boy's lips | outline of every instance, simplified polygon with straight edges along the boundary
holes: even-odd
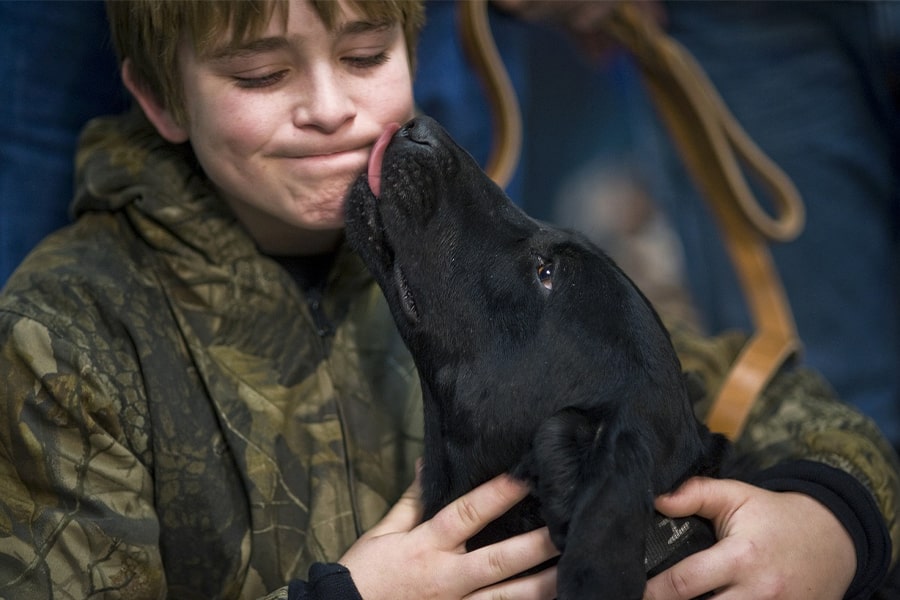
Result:
[[[314,180],[332,176],[355,177],[366,168],[369,152],[369,146],[361,146],[358,148],[349,150],[326,153],[295,155],[282,154],[274,157],[287,166],[288,171],[299,177]]]
[[[400,127],[398,123],[389,123],[380,136],[373,145],[369,158],[367,176],[369,186],[373,194],[376,198],[380,196],[381,190],[381,176],[384,153],[394,134],[398,131]]]

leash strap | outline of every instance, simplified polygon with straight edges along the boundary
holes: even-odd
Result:
[[[755,144],[737,122],[691,54],[630,3],[619,3],[606,21],[607,33],[633,54],[656,109],[668,129],[691,176],[712,209],[743,290],[755,329],[718,390],[706,422],[711,429],[736,440],[740,435],[753,404],[778,370],[802,349],[786,294],[769,252],[768,241],[788,241],[798,236],[804,225],[804,206],[791,180]],[[465,47],[481,78],[485,81],[495,123],[493,152],[487,171],[502,187],[507,184],[518,159],[521,142],[521,117],[516,98],[489,29],[486,0],[460,1],[460,29]],[[775,216],[770,216],[760,205],[747,183],[742,166],[762,184],[774,206]]]
[[[493,128],[492,136],[493,145],[485,171],[501,187],[506,188],[513,175],[521,153],[522,139],[522,118],[517,96],[496,46],[489,24],[486,0],[462,0],[457,3],[458,26],[464,51],[470,59],[474,70],[485,86],[491,112]]]

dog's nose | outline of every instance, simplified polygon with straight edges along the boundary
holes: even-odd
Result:
[[[428,117],[416,117],[405,124],[397,134],[419,144],[434,146],[438,139],[438,125],[434,120]]]

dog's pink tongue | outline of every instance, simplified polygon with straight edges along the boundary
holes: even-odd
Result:
[[[384,153],[393,136],[401,127],[396,123],[392,123],[387,126],[373,146],[369,159],[367,175],[369,186],[375,197],[379,197],[381,193],[381,176]]]

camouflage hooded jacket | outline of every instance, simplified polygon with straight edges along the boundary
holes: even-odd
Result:
[[[79,221],[44,241],[11,278],[0,300],[0,598],[254,598],[279,589],[295,577],[304,577],[311,562],[336,560],[361,532],[375,523],[412,480],[414,461],[421,451],[421,398],[414,370],[377,287],[352,252],[340,250],[317,310],[278,264],[262,255],[206,183],[187,149],[166,144],[134,115],[98,120],[87,127],[78,156],[79,190],[74,207]],[[894,455],[871,423],[835,400],[819,379],[788,375],[775,383],[756,408],[738,449],[748,463],[762,469],[787,459],[812,459],[851,474],[870,491],[896,543],[899,538],[895,507],[900,491]],[[714,390],[741,344],[738,338],[705,339],[678,330],[673,334],[683,361]]]

